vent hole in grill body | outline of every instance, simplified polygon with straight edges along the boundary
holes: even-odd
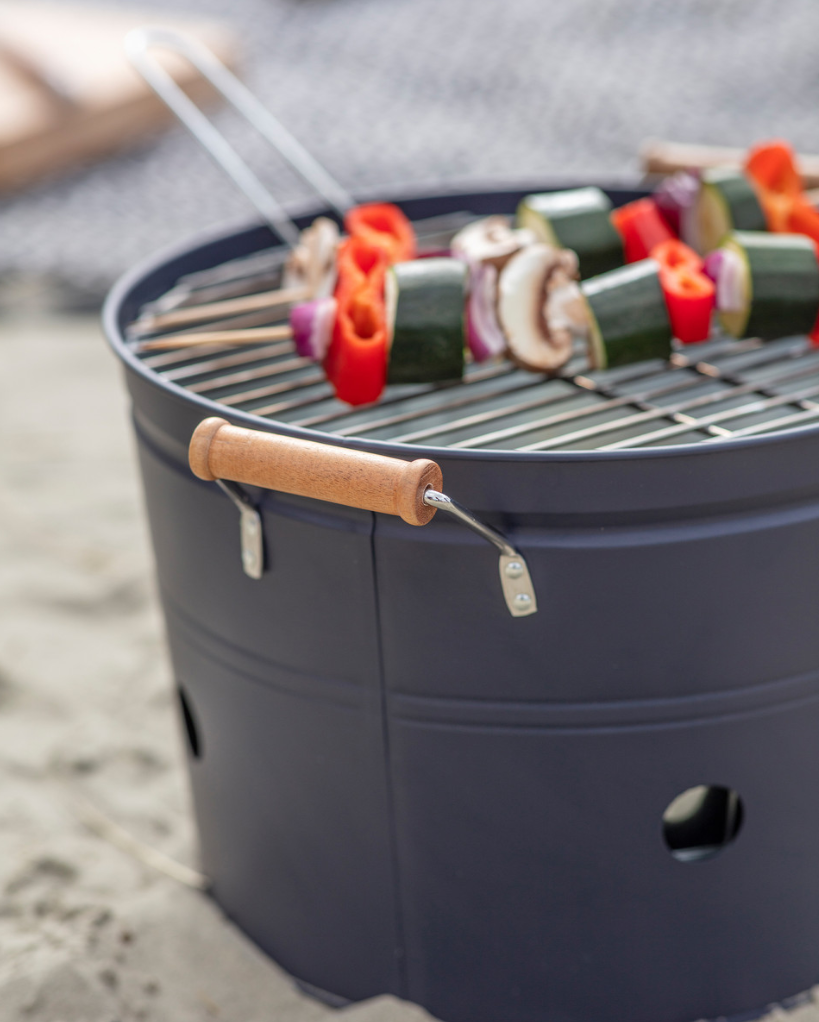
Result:
[[[195,759],[201,759],[202,749],[199,730],[193,712],[190,700],[183,688],[179,685],[177,691],[187,743],[191,756]]]
[[[688,863],[702,861],[714,857],[736,838],[741,827],[744,813],[742,802],[736,792],[723,786],[699,785],[686,790],[672,800],[663,814],[663,836],[670,852],[678,861]]]

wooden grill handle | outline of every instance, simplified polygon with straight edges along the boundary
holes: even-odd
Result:
[[[408,462],[400,459],[234,426],[218,416],[200,422],[193,434],[189,450],[189,463],[194,474],[207,481],[222,479],[297,495],[311,497],[361,509],[397,515],[411,525],[425,525],[436,511],[423,502],[426,489],[442,490],[442,472],[435,462],[425,459]]]

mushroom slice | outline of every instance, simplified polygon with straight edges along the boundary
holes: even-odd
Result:
[[[336,279],[336,252],[340,235],[338,226],[330,219],[320,216],[307,228],[301,232],[299,243],[290,254],[285,265],[283,284],[285,288],[304,287],[311,298],[323,298],[332,295]]]
[[[466,226],[453,237],[450,247],[453,256],[460,258],[471,264],[490,263],[500,270],[516,252],[536,241],[534,233],[528,229],[512,229],[509,219],[503,216],[495,215],[474,222]]]
[[[573,253],[544,244],[534,244],[522,250],[511,258],[500,274],[498,292],[498,309],[499,319],[507,339],[507,353],[511,360],[526,369],[537,372],[554,373],[568,361],[572,353],[574,334],[583,328],[582,300],[576,289],[577,260]]]

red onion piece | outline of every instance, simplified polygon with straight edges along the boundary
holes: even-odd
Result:
[[[692,171],[679,171],[663,180],[654,192],[654,200],[661,214],[669,226],[677,236],[681,236],[683,212],[692,209],[700,189],[700,180]]]
[[[299,355],[317,362],[323,361],[331,341],[336,312],[336,300],[332,297],[327,297],[296,304],[290,310],[290,324],[296,349]]]
[[[470,265],[470,294],[467,302],[466,317],[466,327],[467,343],[475,361],[480,362],[501,354],[505,351],[507,345],[506,338],[499,324],[497,314],[497,293],[498,269],[490,263]]]
[[[723,250],[717,249],[708,255],[705,259],[703,269],[705,273],[714,283],[718,282],[721,269],[725,258]]]
[[[717,310],[723,312],[742,312],[747,306],[746,285],[746,266],[741,256],[729,248],[719,250],[722,256],[719,267],[716,283],[716,291],[715,302]]]

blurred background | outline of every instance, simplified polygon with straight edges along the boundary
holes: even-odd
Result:
[[[331,1011],[302,995],[221,916],[199,890],[195,838],[122,381],[97,327],[99,305],[115,278],[155,250],[211,225],[254,216],[245,199],[181,127],[160,127],[142,107],[119,47],[127,27],[180,19],[218,48],[263,101],[342,184],[355,193],[472,180],[638,181],[640,145],[649,137],[744,147],[776,135],[803,153],[819,153],[819,8],[814,0],[640,0],[545,3],[541,0],[170,0],[142,9],[124,0],[77,6],[67,0],[0,2],[0,509],[0,1021],[202,1020],[306,1022],[330,1017]],[[303,203],[311,194],[232,111],[216,110],[215,120],[283,203]],[[379,998],[341,1013],[346,1022],[409,1022],[427,1017],[418,1008]],[[99,124],[114,154],[85,163],[72,145],[84,116]],[[807,1001],[793,1011],[804,1022],[819,1020],[817,1006]],[[38,171],[12,173],[20,158]],[[149,847],[171,861],[145,857]],[[47,82],[31,81],[32,66]]]
[[[586,0],[565,4],[499,0],[283,0],[167,0],[144,20],[182,16],[224,23],[242,75],[251,88],[339,180],[353,191],[401,183],[417,184],[468,178],[634,179],[639,176],[638,148],[649,137],[742,146],[775,135],[787,137],[800,152],[819,150],[816,104],[819,78],[815,47],[819,10],[810,0],[723,0],[719,3],[639,0],[613,5]],[[141,257],[204,226],[249,214],[246,201],[180,128],[161,139],[53,183],[34,185],[0,204],[0,278],[40,275],[67,285],[75,301],[99,299],[112,280]],[[296,201],[309,193],[236,117],[222,111],[216,120],[282,201]],[[98,7],[107,14],[131,15],[129,0],[110,0]],[[17,4],[33,12],[37,3]],[[112,23],[109,44],[118,34]]]

